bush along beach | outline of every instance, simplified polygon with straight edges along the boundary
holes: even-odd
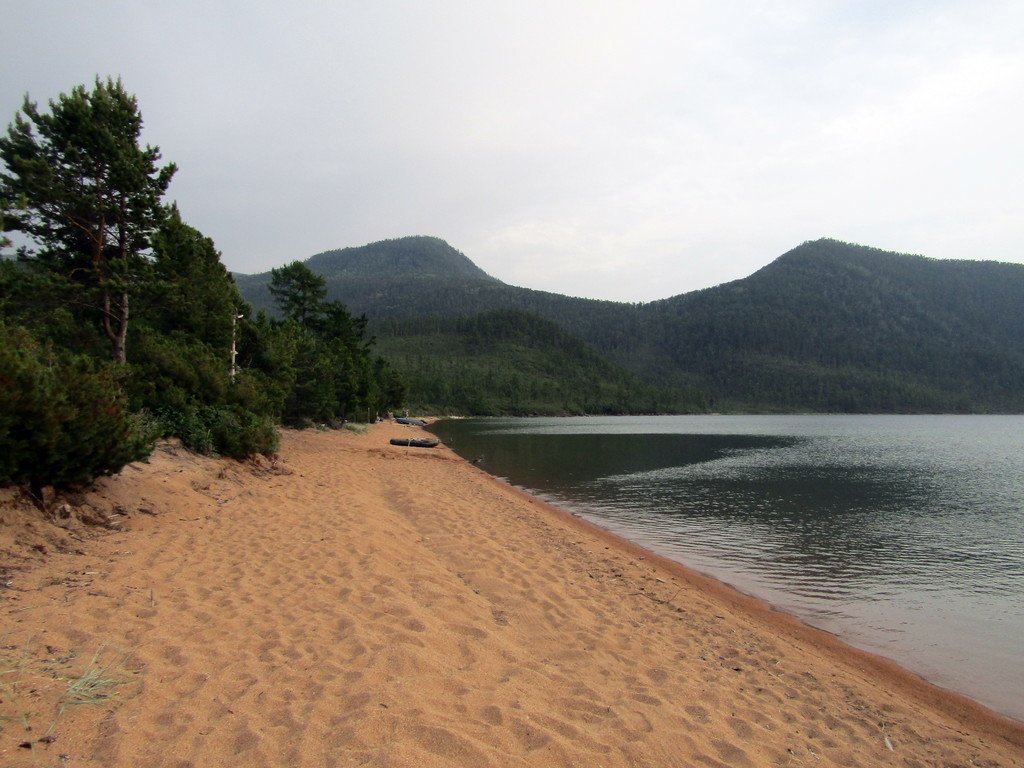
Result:
[[[379,411],[402,405],[405,389],[398,374],[374,354],[364,318],[353,318],[342,304],[324,301],[322,279],[297,264],[274,271],[273,292],[283,317],[255,316],[242,298],[213,241],[185,222],[176,204],[163,199],[177,166],[162,163],[159,148],[140,144],[143,121],[136,100],[118,80],[97,78],[91,88],[82,85],[54,98],[44,110],[28,98],[0,140],[0,216],[3,228],[0,265],[0,484],[24,484],[34,489],[84,483],[148,455],[157,437],[176,436],[194,451],[236,457],[277,450],[277,426],[369,420]]]

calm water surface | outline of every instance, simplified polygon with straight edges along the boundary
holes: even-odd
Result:
[[[456,420],[438,423],[433,430],[458,453],[471,459],[483,455],[483,468],[649,548],[737,586],[840,636],[853,644],[888,656],[936,683],[965,693],[1002,712],[1024,720],[1024,416],[696,416],[692,417],[605,417]]]

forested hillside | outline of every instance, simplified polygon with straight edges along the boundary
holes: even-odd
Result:
[[[462,317],[498,309],[518,309],[530,311],[558,323],[562,328],[588,339],[596,335],[609,337],[603,346],[614,346],[616,338],[633,339],[639,331],[637,305],[572,297],[508,285],[488,275],[460,252],[439,238],[415,236],[382,241],[363,246],[324,252],[307,259],[304,264],[325,279],[326,298],[344,303],[354,312],[375,318]],[[234,274],[238,287],[253,306],[273,313],[275,309],[268,288],[271,272],[252,275]]]
[[[317,254],[303,263],[325,278],[326,297],[344,303],[354,314],[365,314],[374,319],[370,328],[386,349],[395,325],[380,326],[385,319],[410,320],[421,318],[467,318],[480,313],[501,310],[524,310],[555,323],[559,328],[592,346],[620,366],[637,371],[654,370],[658,353],[636,342],[647,337],[641,305],[573,297],[508,285],[479,270],[467,257],[442,240],[430,237],[406,237]],[[254,307],[275,311],[268,287],[270,272],[253,275],[234,275],[241,292]],[[691,397],[680,391],[675,399],[690,403]],[[674,382],[660,388],[675,388]]]
[[[722,406],[755,409],[809,410],[851,412],[1024,411],[1024,266],[968,261],[940,261],[821,239],[795,248],[747,279],[651,304],[647,309],[648,340],[664,350],[668,370],[683,376],[696,376]]]
[[[683,392],[704,391],[710,407],[717,410],[875,412],[1024,412],[1024,265],[971,261],[943,261],[892,253],[827,239],[804,243],[747,278],[704,290],[642,305],[583,299],[509,286],[474,268],[466,257],[435,238],[406,238],[318,255],[309,261],[326,276],[329,295],[379,318],[467,317],[497,309],[527,310],[554,323],[650,386],[675,393],[679,402],[691,401]],[[245,295],[258,304],[263,276],[239,277]],[[374,327],[389,356],[398,349],[387,341],[395,325]],[[462,356],[454,342],[447,351]],[[382,263],[395,266],[379,272]]]
[[[357,313],[378,317],[405,317],[439,313],[436,307],[454,302],[455,307],[471,302],[479,292],[494,288],[500,290],[508,287],[478,268],[465,256],[440,239],[429,237],[408,237],[378,242],[360,247],[329,251],[315,255],[304,262],[307,267],[325,279],[326,299],[343,302]],[[274,301],[268,289],[270,276],[270,272],[254,275],[235,274],[236,282],[254,307],[274,311]],[[474,302],[475,311],[485,308]]]
[[[409,406],[424,413],[454,413],[484,415],[545,415],[689,412],[705,410],[706,405],[700,393],[659,389],[644,384],[626,370],[609,362],[592,348],[553,323],[523,310],[497,310],[462,318],[435,317],[387,321],[378,326],[380,352],[407,377]]]

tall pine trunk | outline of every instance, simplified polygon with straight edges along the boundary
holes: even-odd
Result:
[[[121,296],[119,320],[115,336],[113,340],[113,358],[119,363],[126,363],[126,342],[128,326],[129,312],[129,295],[127,291],[123,291]]]
[[[103,297],[103,329],[112,346],[112,356],[115,361],[121,363],[126,363],[126,343],[129,315],[129,295],[127,291],[122,291],[119,303],[115,306],[111,299],[110,290],[104,290]]]

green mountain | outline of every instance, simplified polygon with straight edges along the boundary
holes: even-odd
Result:
[[[463,254],[439,238],[416,236],[389,240],[317,254],[305,262],[309,268],[326,278],[327,300],[341,301],[356,315],[365,314],[375,322],[384,319],[409,319],[430,316],[454,318],[500,309],[514,309],[531,311],[588,340],[599,337],[603,339],[602,347],[628,346],[639,332],[637,305],[572,297],[508,285],[488,275]],[[257,309],[276,312],[269,288],[270,272],[251,275],[233,274],[245,299]]]
[[[480,269],[466,256],[438,238],[417,236],[382,241],[363,246],[323,252],[307,259],[305,265],[326,279],[327,299],[341,301],[354,312],[375,318],[420,316],[430,314],[454,314],[441,310],[448,305],[446,300],[457,300],[463,296],[474,297],[482,292],[486,295],[510,288]],[[270,276],[270,272],[253,275],[234,275],[239,288],[254,307],[274,311],[273,301],[268,289]],[[485,304],[471,300],[475,312],[489,308]]]
[[[377,350],[391,365],[406,373],[409,406],[421,413],[459,413],[481,415],[539,415],[689,412],[707,409],[701,393],[659,389],[645,383],[554,323],[524,310],[494,310],[463,318],[432,317],[387,321],[378,325]]]
[[[379,323],[379,319],[467,318],[494,310],[521,310],[543,317],[605,359],[635,375],[641,385],[677,395],[666,399],[693,405],[694,398],[681,392],[703,391],[711,408],[722,410],[871,412],[1024,412],[1024,265],[971,261],[943,261],[892,253],[827,239],[804,243],[745,279],[643,305],[583,299],[506,285],[483,272],[462,254],[436,238],[406,238],[319,254],[306,263],[328,279],[328,296],[374,318],[383,351],[397,360],[400,349],[419,347],[464,360],[466,347],[455,341],[467,332],[457,323],[446,325],[446,341],[415,339],[418,323]],[[242,292],[254,305],[268,307],[267,275],[236,276]],[[521,348],[537,345],[537,338],[523,338]]]
[[[664,350],[666,370],[691,373],[726,406],[753,409],[804,409],[845,412],[1024,411],[1024,266],[991,262],[941,261],[826,240],[802,244],[749,277],[710,289],[679,296],[649,305],[647,321],[656,344]]]

